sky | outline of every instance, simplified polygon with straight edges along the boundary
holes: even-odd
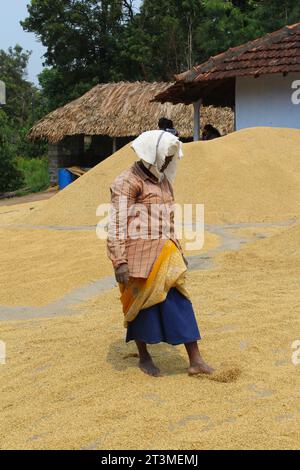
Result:
[[[37,40],[34,34],[30,33],[24,31],[19,23],[22,20],[27,16],[27,10],[26,6],[29,2],[29,0],[0,0],[0,49],[4,49],[6,51],[10,46],[14,46],[18,43],[26,50],[31,50],[32,54],[29,62],[28,73],[28,79],[38,85],[37,75],[42,71],[42,63],[43,61],[42,56],[46,50]]]

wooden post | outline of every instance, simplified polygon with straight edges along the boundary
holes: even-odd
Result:
[[[117,137],[113,137],[113,143],[112,141],[113,145],[113,152],[114,154],[117,150]]]
[[[237,129],[237,120],[236,111],[236,107],[235,104],[233,108],[234,114],[234,131],[238,130]]]
[[[195,141],[199,141],[200,139],[200,112],[202,101],[201,99],[193,103],[194,111],[194,136],[193,140]]]
[[[1,80],[0,81],[0,107],[6,104],[6,87],[5,83]]]

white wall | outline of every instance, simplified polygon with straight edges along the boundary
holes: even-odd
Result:
[[[291,73],[284,77],[283,74],[265,75],[258,78],[248,77],[237,77],[236,82],[236,129],[238,130],[243,128],[261,126],[280,127],[295,128],[300,129],[300,73]],[[292,96],[295,103],[292,102]]]

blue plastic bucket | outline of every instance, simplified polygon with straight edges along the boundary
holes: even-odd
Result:
[[[60,168],[58,172],[59,188],[62,189],[64,188],[74,181],[74,176],[71,172],[64,168]]]

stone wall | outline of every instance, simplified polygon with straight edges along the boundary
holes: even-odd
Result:
[[[50,178],[51,184],[58,184],[58,172],[59,168],[67,168],[73,166],[80,166],[86,168],[93,167],[108,157],[113,153],[113,139],[108,136],[92,136],[91,144],[88,150],[85,150],[84,145],[84,135],[77,135],[73,136],[69,136],[65,138],[57,144],[49,144],[48,149]],[[117,138],[116,145],[117,149],[119,149],[135,138],[133,137],[123,137],[121,138]]]
[[[50,178],[51,184],[57,184],[58,180],[58,172],[59,168],[66,168],[72,166],[84,166],[84,140],[83,135],[77,135],[75,136],[69,136],[65,138],[57,144],[49,144],[48,150]]]

